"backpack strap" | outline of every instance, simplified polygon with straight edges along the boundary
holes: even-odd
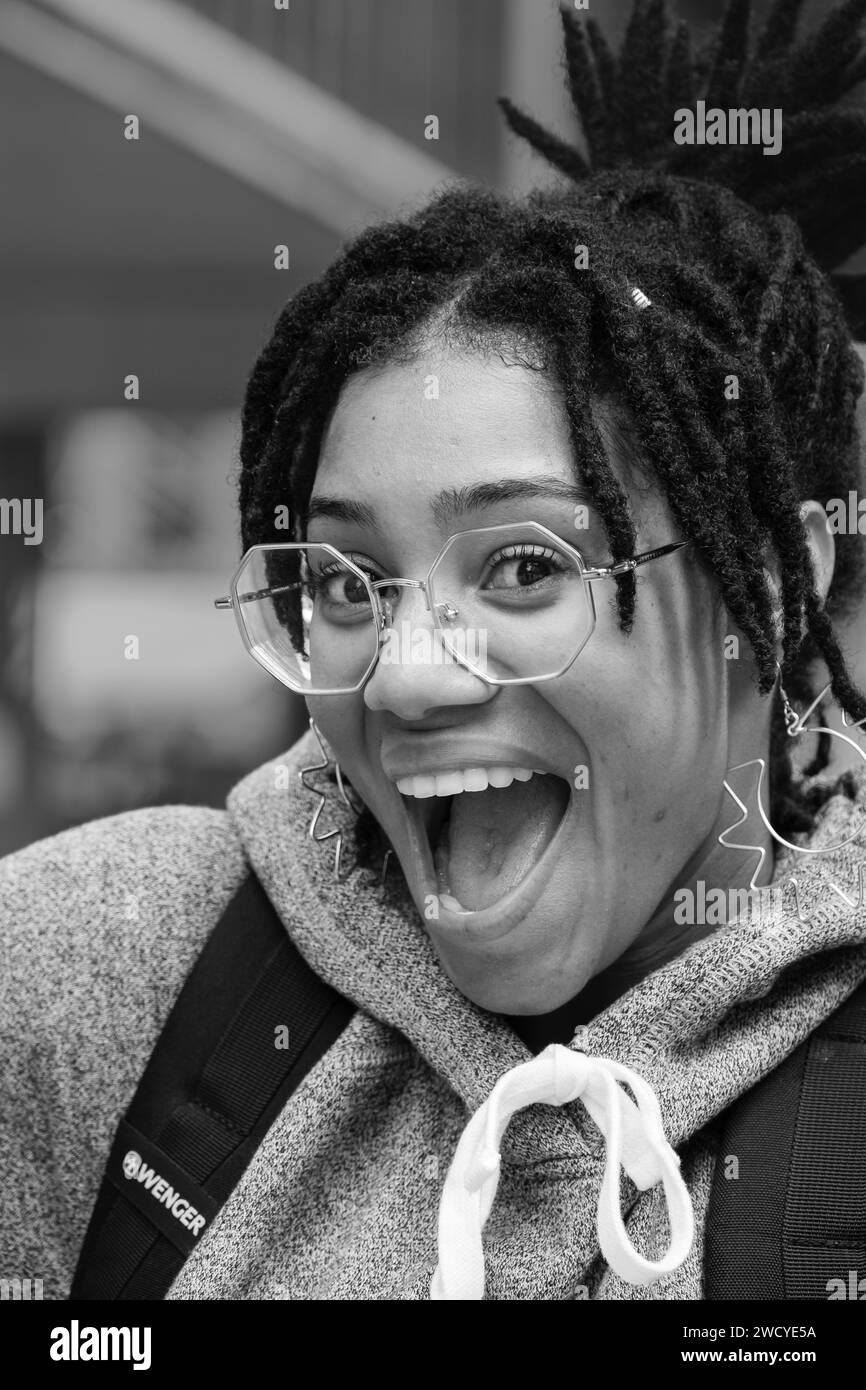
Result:
[[[162,1299],[184,1262],[238,1182],[267,1131],[300,1081],[342,1032],[355,1007],[318,978],[299,954],[256,876],[251,872],[222,915],[188,976],[158,1040],[128,1110],[119,1125],[73,1280],[70,1299],[131,1300]]]
[[[866,1273],[866,983],[799,1048],[724,1114],[707,1219],[705,1258],[705,1297],[709,1299],[828,1299],[840,1279],[848,1289],[851,1271]]]

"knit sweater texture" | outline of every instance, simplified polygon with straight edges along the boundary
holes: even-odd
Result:
[[[306,835],[318,799],[299,784],[298,769],[319,759],[308,733],[286,755],[256,770],[231,791],[225,811],[169,806],[112,816],[42,841],[0,862],[0,1021],[4,1062],[0,1084],[0,1273],[43,1280],[45,1298],[65,1299],[116,1127],[193,961],[224,908],[252,866],[294,942],[315,973],[359,1006],[346,1029],[287,1102],[228,1201],[185,1263],[168,1293],[169,1299],[427,1299],[436,1259],[437,1213],[444,1178],[463,1127],[504,1072],[532,1055],[506,1022],[469,1002],[444,974],[398,869],[385,879],[358,867],[340,884],[333,876],[333,841],[319,846]],[[605,1265],[598,1248],[596,1212],[605,1142],[579,1100],[562,1107],[535,1104],[514,1116],[503,1139],[500,1187],[484,1233],[487,1299],[701,1299],[705,1224],[714,1163],[713,1119],[787,1056],[866,979],[866,915],[861,878],[866,860],[861,835],[828,854],[777,858],[771,900],[706,936],[616,1000],[585,1028],[581,1046],[633,1069],[653,1087],[695,1209],[696,1237],[686,1262],[653,1286],[628,1286]],[[623,1181],[623,1210],[631,1242],[653,1259],[667,1248],[665,1205],[660,1187],[641,1192]],[[833,846],[853,832],[866,814],[866,775],[853,801],[838,788],[806,844]],[[351,815],[332,791],[319,826],[351,828]]]

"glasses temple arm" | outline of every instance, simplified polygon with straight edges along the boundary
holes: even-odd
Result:
[[[634,557],[634,562],[636,566],[675,552],[690,544],[689,540],[670,543]]]
[[[304,587],[302,581],[286,585],[266,588],[238,595],[238,603],[249,603],[268,596],[292,591]],[[233,606],[231,597],[222,597],[214,600],[214,607],[220,609],[227,609]]]
[[[590,580],[605,579],[611,577],[617,577],[633,571],[640,565],[665,556],[681,549],[690,544],[690,541],[681,541],[667,544],[607,567],[597,567],[585,572],[584,578]]]

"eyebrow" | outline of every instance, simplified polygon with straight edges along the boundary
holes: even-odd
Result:
[[[542,475],[525,479],[504,479],[498,482],[484,483],[466,487],[443,489],[431,499],[430,506],[434,518],[438,524],[445,525],[464,513],[515,500],[552,499],[572,503],[592,504],[593,500],[583,488],[555,476]],[[314,519],[322,517],[366,527],[375,530],[379,529],[376,513],[373,508],[355,501],[321,495],[311,499],[304,520],[305,524]]]

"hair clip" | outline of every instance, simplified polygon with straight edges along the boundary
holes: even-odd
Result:
[[[651,307],[652,302],[644,292],[637,287],[632,287],[631,292],[631,297],[637,308],[642,310]]]

